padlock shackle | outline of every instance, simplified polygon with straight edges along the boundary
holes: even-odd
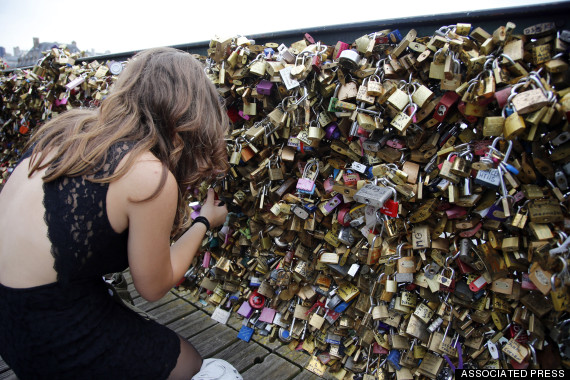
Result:
[[[407,243],[400,243],[397,247],[396,253],[401,259],[402,255],[402,250],[410,250],[414,247],[411,244]],[[412,254],[408,255],[411,256],[412,256]]]

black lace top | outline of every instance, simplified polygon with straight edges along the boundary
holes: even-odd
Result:
[[[81,177],[66,177],[44,184],[45,219],[55,261],[54,267],[57,273],[57,283],[23,289],[10,288],[0,284],[0,354],[20,379],[166,379],[176,364],[180,351],[180,342],[177,335],[165,327],[141,317],[127,308],[115,302],[109,294],[102,278],[104,274],[125,270],[128,265],[127,249],[128,231],[118,234],[111,229],[106,210],[106,199],[108,184],[98,184]],[[106,165],[97,172],[96,177],[112,173],[132,145],[127,143],[118,143],[110,149]]]
[[[118,234],[112,229],[107,215],[106,198],[108,184],[102,184],[89,181],[84,177],[64,177],[44,184],[44,205],[46,210],[45,217],[48,228],[48,235],[52,245],[52,254],[55,260],[54,268],[58,275],[58,282],[65,284],[77,279],[102,275],[108,273],[121,271],[128,267],[127,252],[128,231]],[[95,178],[100,178],[107,175],[112,174],[122,157],[131,149],[131,143],[117,143],[110,148],[108,163],[95,174]]]

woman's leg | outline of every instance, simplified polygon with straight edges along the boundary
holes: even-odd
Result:
[[[175,367],[169,375],[168,380],[190,380],[193,376],[199,372],[202,365],[202,357],[192,345],[186,340],[179,336],[181,350]]]

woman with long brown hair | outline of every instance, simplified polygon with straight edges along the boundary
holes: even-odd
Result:
[[[204,180],[224,172],[228,166],[224,137],[228,121],[215,89],[205,74],[202,65],[188,53],[170,48],[157,48],[141,52],[132,58],[99,109],[78,109],[69,111],[45,124],[31,139],[30,148],[12,174],[0,195],[0,354],[20,379],[132,379],[189,379],[200,370],[202,359],[193,346],[165,327],[141,317],[112,300],[102,278],[103,274],[130,269],[135,287],[142,297],[150,301],[159,300],[181,279],[191,263],[207,230],[223,223],[228,213],[210,191],[197,221],[189,228],[187,193]],[[173,245],[170,237],[182,235]]]

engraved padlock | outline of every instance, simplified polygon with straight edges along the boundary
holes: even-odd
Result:
[[[378,211],[383,214],[391,217],[396,218],[398,217],[399,208],[399,204],[397,201],[397,193],[396,189],[389,187],[387,188],[392,192],[393,196],[393,199],[389,198],[385,201],[383,205]]]
[[[369,79],[367,83],[367,91],[368,95],[375,97],[377,96],[381,96],[383,95],[385,91],[382,85],[382,82],[381,77],[377,75],[372,75]]]
[[[418,109],[418,105],[411,103],[406,106],[403,111],[398,114],[394,118],[391,122],[391,126],[397,129],[399,132],[404,133],[409,126],[412,122],[415,115]],[[410,114],[407,113],[410,108],[411,108]]]
[[[393,192],[388,187],[373,185],[375,184],[365,184],[361,189],[357,191],[353,198],[357,202],[373,206],[377,208],[382,207],[387,200],[392,197]]]

